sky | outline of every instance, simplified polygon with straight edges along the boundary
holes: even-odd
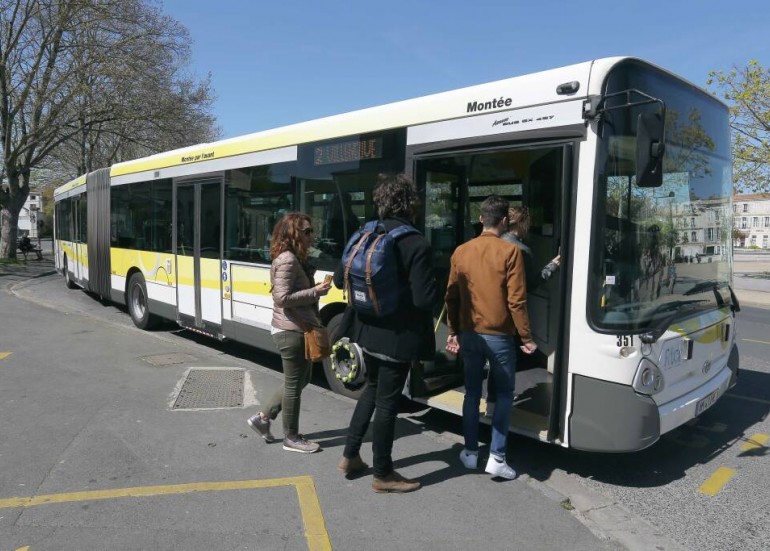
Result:
[[[742,67],[754,58],[770,69],[770,0],[687,0],[651,1],[479,0],[391,0],[378,2],[231,0],[160,0],[161,9],[189,29],[193,43],[187,70],[201,79],[210,73],[217,99],[213,108],[223,139],[346,112],[605,57],[624,55],[642,57],[705,88],[709,71]]]

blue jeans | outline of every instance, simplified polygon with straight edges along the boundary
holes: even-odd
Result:
[[[507,440],[514,389],[517,352],[514,336],[481,334],[473,332],[462,332],[460,336],[460,349],[465,371],[465,395],[463,403],[463,423],[465,447],[468,451],[478,451],[479,411],[485,362],[489,360],[490,368],[489,377],[493,380],[496,394],[496,404],[492,420],[492,437],[490,453],[498,457],[505,457]]]

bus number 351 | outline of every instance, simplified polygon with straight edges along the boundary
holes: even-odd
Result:
[[[617,335],[617,346],[620,347],[634,346],[634,340],[633,335]]]

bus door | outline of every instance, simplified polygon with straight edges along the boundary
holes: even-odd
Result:
[[[561,236],[564,227],[561,204],[565,182],[565,162],[569,157],[569,145],[550,145],[466,151],[415,158],[415,179],[419,188],[425,189],[425,235],[431,243],[440,294],[439,314],[436,325],[437,359],[435,365],[423,368],[423,373],[414,373],[413,387],[424,391],[426,396],[436,395],[446,389],[439,381],[449,381],[449,373],[454,373],[458,392],[463,393],[460,362],[444,352],[447,331],[443,300],[448,279],[451,254],[457,246],[481,233],[480,205],[491,193],[507,198],[511,206],[527,206],[531,220],[530,234],[525,241],[531,248],[536,273],[560,252]],[[551,424],[551,409],[555,398],[554,375],[561,324],[560,271],[548,281],[539,281],[528,292],[528,305],[533,336],[540,350],[532,357],[520,358],[517,366],[515,407],[512,418],[512,429],[547,441]],[[436,406],[452,410],[462,406],[458,397],[449,397],[456,407]]]
[[[221,205],[222,183],[221,177],[180,181],[174,184],[175,204],[174,216],[178,320],[181,325],[215,335],[221,334],[222,313],[221,270]]]
[[[88,257],[87,250],[87,195],[84,193],[72,198],[71,206],[73,256],[75,257],[71,259],[71,265],[74,279],[81,284],[88,279],[88,272],[87,261]]]
[[[461,193],[464,189],[466,178],[466,167],[454,163],[451,157],[418,159],[415,166],[415,179],[419,189],[425,189],[424,234],[431,245],[434,270],[437,278],[439,299],[434,307],[434,325],[436,336],[437,350],[433,361],[415,365],[410,376],[409,393],[411,397],[426,397],[463,385],[463,375],[462,366],[457,357],[447,353],[443,348],[447,337],[446,314],[443,301],[449,274],[449,263],[452,252],[456,246],[464,240],[463,229],[463,216],[459,209]]]

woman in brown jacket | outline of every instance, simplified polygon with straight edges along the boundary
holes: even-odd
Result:
[[[275,393],[263,411],[249,418],[247,423],[268,442],[275,440],[270,431],[271,422],[283,410],[283,450],[312,454],[320,449],[320,444],[305,439],[298,431],[301,396],[302,389],[309,383],[311,377],[312,361],[305,359],[304,330],[310,327],[322,325],[319,317],[318,304],[319,298],[327,294],[332,283],[313,283],[314,268],[309,265],[307,258],[309,248],[313,241],[313,229],[310,217],[302,213],[290,212],[280,219],[274,227],[270,248],[272,297],[274,302],[271,335],[281,355],[285,385]]]

